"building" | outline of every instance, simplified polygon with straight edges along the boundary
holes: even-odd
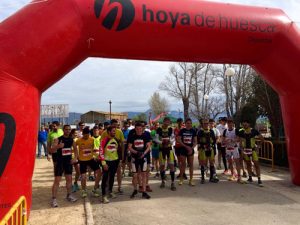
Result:
[[[102,123],[110,120],[110,114],[109,112],[97,111],[90,111],[81,115],[81,121],[86,122],[84,123],[89,123],[102,122]],[[125,120],[128,118],[128,113],[120,113],[112,112],[111,115],[111,119],[116,119],[120,121],[124,121]]]

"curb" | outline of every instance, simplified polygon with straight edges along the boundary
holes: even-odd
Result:
[[[92,211],[92,207],[90,203],[90,201],[88,197],[84,198],[84,208],[86,220],[86,223],[84,224],[89,225],[94,225],[93,215]]]

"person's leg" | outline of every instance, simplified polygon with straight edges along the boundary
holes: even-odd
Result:
[[[161,186],[161,188],[164,188],[165,186],[165,162],[166,162],[163,154],[161,150],[159,153],[160,163],[160,169],[161,183],[162,181]]]
[[[109,173],[109,190],[111,194],[113,190],[114,181],[114,178],[116,174],[120,167],[120,161],[118,160],[114,160],[116,161],[112,161],[111,164],[111,169]]]
[[[252,169],[251,160],[249,156],[247,155],[245,155],[245,161],[247,166],[247,170],[249,178],[248,177],[248,182],[252,182]]]
[[[102,180],[101,184],[102,196],[106,196],[106,191],[108,178],[109,174],[108,170],[104,170],[103,168]]]
[[[44,153],[47,158],[48,154],[47,147],[47,142],[45,141],[46,142],[42,142],[42,145],[44,149]]]
[[[54,181],[52,187],[52,198],[55,199],[57,198],[57,194],[59,186],[61,180],[61,176],[55,176]]]
[[[224,172],[226,173],[228,170],[226,156],[226,148],[225,147],[221,147],[222,159],[224,167]]]
[[[40,142],[38,142],[38,153],[37,157],[41,157],[41,153],[42,143]]]
[[[94,187],[95,191],[97,188],[98,190],[100,186],[101,174],[101,170],[99,169],[98,168],[95,172],[95,182]]]
[[[179,176],[181,181],[182,179],[183,181],[183,175],[185,172],[186,166],[186,162],[187,160],[185,155],[181,154],[180,154],[178,158],[179,162],[180,176]]]
[[[80,168],[79,163],[75,163],[77,164],[74,164],[75,174],[74,185],[78,186],[78,182],[80,175]],[[77,188],[78,190],[78,187]]]
[[[190,185],[194,186],[193,181],[194,164],[194,154],[193,154],[191,155],[190,155],[186,158],[188,158],[189,169],[190,181]]]
[[[221,144],[222,143],[218,143],[217,145],[218,157],[218,169],[221,169],[221,162],[222,154],[221,147],[222,149]]]
[[[86,173],[82,173],[81,176],[81,184],[82,190],[86,191]]]
[[[120,163],[118,163],[117,172],[116,170],[117,174],[117,178],[118,186],[118,191],[121,192],[122,178],[122,164]]]
[[[79,163],[80,167],[81,183],[82,193],[82,197],[86,197],[87,196],[86,189],[86,178],[87,166],[87,162],[85,161],[80,161]]]
[[[65,175],[66,183],[67,197],[71,194],[72,190],[72,175],[71,174],[67,174]]]
[[[205,151],[200,149],[198,151],[198,159],[200,167],[201,181],[202,185],[205,181],[205,174],[206,162],[206,158]]]

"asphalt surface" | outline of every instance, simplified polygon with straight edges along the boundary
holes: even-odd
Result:
[[[116,224],[126,225],[145,224],[149,225],[164,224],[168,225],[179,224],[209,224],[224,225],[231,224],[235,225],[252,224],[250,225],[261,224],[265,225],[272,224],[300,224],[300,187],[295,186],[291,183],[289,172],[282,170],[273,173],[269,173],[270,168],[263,168],[262,179],[265,187],[257,187],[255,177],[253,184],[241,184],[227,181],[227,176],[219,175],[220,182],[216,184],[207,182],[204,184],[200,184],[199,179],[199,171],[195,165],[196,174],[195,179],[196,186],[190,187],[187,181],[180,187],[176,180],[177,191],[170,191],[170,176],[168,176],[167,184],[165,189],[160,189],[160,180],[157,178],[153,178],[154,172],[151,176],[150,183],[153,190],[150,194],[152,198],[149,200],[142,199],[140,194],[133,200],[129,197],[132,192],[131,177],[124,177],[123,188],[124,194],[112,199],[110,203],[105,205],[100,202],[100,198],[89,197],[87,202],[90,213],[86,211],[86,204],[80,197],[79,193],[74,194],[80,199],[75,203],[70,203],[65,200],[65,183],[63,179],[58,197],[59,208],[50,208],[51,193],[51,189],[53,178],[52,164],[45,159],[37,159],[33,179],[33,194],[31,214],[29,220],[29,224],[33,225],[52,224],[101,224],[105,225]],[[88,181],[89,188],[91,191],[93,183]],[[221,174],[221,169],[217,172]]]

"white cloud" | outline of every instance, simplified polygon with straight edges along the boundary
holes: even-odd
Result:
[[[168,74],[170,62],[137,61],[133,60],[98,59],[89,58],[60,81],[50,88],[42,95],[42,104],[61,103],[69,103],[71,111],[84,112],[90,110],[104,110],[108,111],[108,101],[112,100],[113,111],[145,111],[148,107],[148,99],[158,88],[159,83],[163,80],[164,76]],[[231,0],[214,0],[220,2],[237,3],[258,6],[274,7],[283,9],[290,17],[293,21],[300,22],[300,0]],[[26,4],[30,2],[29,0],[0,0],[0,21],[5,19]],[[172,108],[176,110],[181,107],[181,101],[169,98]]]

